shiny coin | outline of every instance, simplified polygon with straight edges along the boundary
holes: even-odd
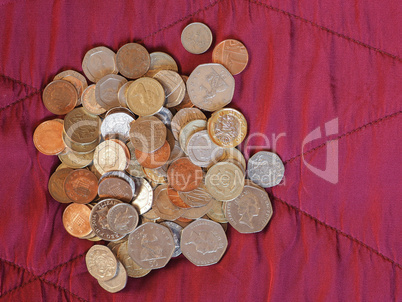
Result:
[[[171,258],[175,248],[174,240],[169,230],[165,227],[151,222],[147,222],[137,228],[134,232],[130,234],[128,244],[128,252],[131,258],[140,266],[145,269],[155,269],[164,267]]]
[[[131,203],[137,210],[140,215],[142,215],[151,209],[153,200],[153,192],[152,188],[148,182],[144,179],[142,178],[137,180],[137,184],[136,197]]]
[[[228,243],[226,235],[223,229],[219,223],[210,220],[202,219],[198,219],[183,229],[181,240],[181,249],[183,254],[189,261],[198,266],[205,266],[217,263],[225,253]]]
[[[130,135],[130,139],[135,149],[142,152],[149,153],[156,151],[164,145],[166,141],[166,127],[158,118],[151,116],[147,117],[141,117],[131,124]]]
[[[234,94],[235,82],[233,77],[227,69],[220,64],[209,63],[211,64],[203,64],[196,67],[190,75],[187,84],[188,93],[193,104],[201,109],[212,112],[220,109],[231,102]]]
[[[118,267],[117,271],[116,276],[109,280],[98,280],[99,285],[104,289],[109,292],[111,293],[115,293],[120,291],[125,288],[127,281],[127,273],[123,265],[119,260],[118,263]]]
[[[195,54],[200,54],[205,52],[208,50],[212,43],[213,38],[212,33],[208,26],[199,22],[195,22],[188,25],[183,29],[181,37],[181,41],[184,48],[189,52]]]
[[[160,224],[166,227],[171,231],[175,244],[175,249],[173,253],[172,257],[178,257],[181,253],[180,243],[181,239],[181,232],[183,229],[183,227],[182,227],[176,223],[171,221],[165,221]]]
[[[92,231],[90,224],[90,217],[91,209],[87,205],[72,203],[64,210],[62,219],[63,225],[67,232],[74,237],[81,238],[89,235]]]
[[[72,110],[77,105],[78,95],[76,88],[70,82],[62,80],[58,80],[50,83],[46,86],[43,92],[42,96],[45,107],[52,113],[58,115],[62,115],[66,114]]]
[[[88,51],[85,55],[82,63],[82,67],[83,71],[86,76],[90,81],[95,83],[99,81],[103,77],[109,74],[117,74],[118,72],[115,59],[115,53],[108,48],[102,46],[96,47]]]
[[[150,66],[148,72],[144,75],[147,77],[152,77],[158,72],[161,70],[171,70],[177,72],[178,72],[178,68],[177,64],[173,58],[169,55],[163,52],[152,52],[150,55]]]
[[[240,163],[241,166],[244,171],[246,170],[246,162],[244,157],[242,153],[238,149],[234,148],[224,148],[224,153],[220,159],[218,160],[221,161],[225,161],[230,159],[235,160]]]
[[[248,63],[249,55],[248,57],[248,52],[245,46],[239,41],[233,39],[229,39],[221,42],[217,45],[215,47],[212,54],[212,60],[214,63],[218,63],[223,65],[229,70],[232,75],[235,75],[240,73],[244,70]]]
[[[134,230],[138,224],[139,218],[138,214],[136,210],[133,206],[129,204],[122,203],[114,206],[110,209],[107,215],[107,219],[110,229],[120,234],[128,234],[134,231]]]
[[[170,201],[176,206],[180,208],[189,208],[190,206],[185,203],[184,202],[181,198],[178,191],[177,191],[170,187],[167,188],[167,193]]]
[[[81,96],[83,92],[88,86],[87,82],[84,76],[78,72],[77,72],[73,70],[66,70],[56,75],[53,80],[64,80],[69,82],[74,85],[77,91],[78,95],[77,105],[81,104]]]
[[[133,197],[133,192],[131,187],[129,183],[125,180],[118,177],[109,177],[103,178],[99,183],[98,190],[98,194],[100,198],[113,198],[118,199],[125,202],[130,202]]]
[[[222,202],[215,200],[213,202],[214,206],[208,211],[207,215],[210,219],[215,221],[219,223],[227,223],[228,221],[225,215],[222,205],[223,205]]]
[[[171,187],[178,191],[186,192],[191,191],[195,189],[199,186],[202,181],[203,177],[203,173],[201,168],[195,165],[187,158],[179,158],[172,163],[169,168],[167,174],[168,178],[168,182]]]
[[[138,161],[143,167],[151,169],[157,168],[162,166],[166,163],[170,156],[170,148],[169,144],[166,140],[164,144],[162,147],[155,151],[151,153],[146,153],[142,152],[137,149],[135,151],[135,155]]]
[[[59,154],[64,151],[65,147],[66,147],[62,138],[63,128],[63,124],[55,120],[50,120],[41,123],[35,130],[33,136],[33,141],[35,146],[38,151],[46,155],[55,155]]]
[[[169,128],[171,127],[171,123],[173,116],[172,112],[168,109],[164,107],[162,107],[159,111],[158,113],[154,114],[154,116],[161,120],[165,125],[168,129]]]
[[[100,238],[104,240],[111,241],[116,241],[123,238],[125,236],[113,231],[110,227],[107,218],[108,211],[115,205],[121,203],[118,199],[104,199],[97,203],[93,208],[91,212],[90,219],[91,228],[96,235]]]
[[[179,192],[179,196],[180,196],[184,203],[192,207],[202,207],[208,204],[214,199],[211,195],[206,189],[205,185],[202,182],[197,188],[191,191],[187,192]]]
[[[74,152],[70,150],[66,153],[60,154],[58,156],[61,162],[68,166],[68,167],[76,169],[85,167],[91,164],[94,154],[93,152],[89,153],[82,154]]]
[[[120,73],[124,76],[131,79],[135,79],[140,77],[144,75],[148,71],[150,64],[150,56],[146,48],[141,45],[137,43],[128,43],[121,47],[118,51],[116,55],[116,62]]]
[[[219,162],[211,167],[208,171],[205,178],[205,184],[208,191],[214,198],[220,201],[227,201],[232,200],[240,195],[243,189],[244,183],[244,173],[240,167],[233,163],[229,162]]]
[[[189,139],[194,133],[207,129],[207,122],[204,120],[193,120],[188,123],[180,130],[179,137],[179,142],[182,150],[187,154],[188,154],[187,149],[187,144],[189,140]]]
[[[127,93],[129,86],[134,81],[130,81],[128,82],[127,82],[121,86],[118,92],[118,98],[120,106],[128,108],[127,107]]]
[[[76,203],[85,204],[90,202],[96,198],[98,190],[98,180],[96,176],[90,171],[86,169],[79,169],[70,172],[70,173],[66,178],[64,184],[64,188],[65,192],[69,199]]]
[[[85,144],[89,144],[99,139],[100,119],[98,116],[89,114],[84,108],[80,107],[76,108],[67,114],[64,120],[64,130],[68,137],[72,140],[77,143]]]
[[[73,169],[69,168],[64,168],[62,169],[56,170],[51,176],[48,183],[48,188],[49,192],[53,198],[57,201],[61,203],[69,203],[73,201],[66,195],[64,188],[64,182],[69,173],[73,171]]]
[[[89,113],[94,115],[98,115],[102,114],[106,112],[106,110],[97,103],[95,95],[95,90],[96,86],[93,84],[86,88],[82,94],[82,104],[85,110]]]
[[[249,159],[248,163],[247,172],[250,179],[255,183],[260,186],[264,188],[272,187],[278,185],[281,181],[284,175],[284,166],[279,156],[274,153],[269,152],[265,151],[260,151],[255,154]]]
[[[266,191],[258,188],[259,187],[246,185],[244,188],[242,193],[235,199],[226,203],[226,207],[225,212],[230,225],[236,229],[239,233],[254,233],[263,230],[268,223],[272,216],[272,206],[270,200]]]
[[[185,95],[186,89],[185,85],[181,77],[177,72],[169,70],[162,70],[155,74],[153,78],[159,81],[164,89],[165,95],[165,101],[164,106],[168,107],[168,108],[176,106],[181,103]]]
[[[132,141],[128,141],[126,145],[130,152],[130,160],[126,169],[127,172],[131,175],[135,177],[145,177],[145,175],[140,164],[137,160],[135,156],[135,149],[131,142]]]
[[[160,167],[155,169],[151,169],[147,168],[144,167],[143,170],[146,177],[150,182],[152,187],[156,187],[159,184],[166,184],[167,182],[167,176],[166,171],[163,170],[162,167]]]
[[[119,75],[112,74],[108,74],[103,77],[97,82],[95,90],[95,95],[97,103],[102,107],[108,110],[114,107],[119,107],[120,105],[118,95],[119,90],[127,81],[125,78]]]
[[[145,77],[135,80],[129,87],[127,91],[127,105],[130,110],[136,114],[140,116],[145,116],[152,115],[156,113],[161,109],[164,104],[165,100],[165,95],[164,90],[162,86],[157,80],[150,78]]]
[[[189,158],[195,165],[206,168],[210,166],[219,160],[223,155],[224,149],[216,145],[210,138],[207,131],[203,130],[195,133],[190,137],[188,141],[186,150]]]
[[[99,144],[96,148],[94,154],[94,165],[101,175],[109,171],[117,170],[122,171],[126,170],[127,164],[129,159],[127,158],[126,153],[123,147],[119,144],[111,140],[107,140]]]
[[[188,123],[193,120],[206,120],[206,116],[205,115],[202,111],[197,108],[185,108],[178,111],[173,118],[171,124],[172,133],[173,133],[175,139],[178,140],[179,138],[179,134],[182,128],[183,127]]]
[[[107,114],[105,118],[102,123],[100,130],[102,135],[105,139],[116,138],[122,141],[128,141],[129,137],[130,127],[130,123],[134,121],[133,115],[127,112],[116,112]]]
[[[174,107],[177,111],[178,110],[185,108],[190,108],[194,107],[194,105],[191,101],[188,94],[187,89],[186,90],[185,95],[182,102],[178,105]],[[181,76],[185,84],[186,85],[188,78],[188,76],[182,75]]]
[[[154,194],[153,207],[157,214],[161,219],[173,221],[180,217],[183,213],[185,209],[178,207],[171,202],[169,198],[167,190],[168,186],[165,184],[166,185],[161,185],[156,188],[154,192]]]
[[[85,258],[88,271],[94,278],[105,281],[112,279],[116,275],[117,271],[117,266],[118,264],[116,258],[108,247],[101,245],[93,245],[88,251]]]
[[[216,145],[227,148],[235,147],[241,143],[246,136],[247,132],[247,122],[245,118],[242,113],[235,109],[229,108],[224,108],[214,113],[208,121],[208,132],[212,140]]]
[[[117,256],[118,260],[122,263],[126,270],[129,277],[135,278],[139,278],[144,276],[148,274],[151,270],[149,269],[143,269],[136,263],[132,259],[129,255],[128,252],[128,243],[127,241],[119,245],[117,252]]]

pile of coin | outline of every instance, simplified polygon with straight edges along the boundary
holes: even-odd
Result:
[[[136,43],[128,43],[115,52],[102,46],[87,51],[82,63],[83,73],[93,84],[89,85],[83,75],[73,70],[61,71],[43,91],[43,102],[47,109],[57,115],[65,115],[64,119],[55,119],[43,122],[36,129],[33,136],[35,147],[45,155],[57,155],[62,163],[50,177],[48,187],[51,196],[59,202],[68,204],[62,218],[66,231],[75,237],[92,241],[109,240],[109,245],[94,245],[85,256],[88,270],[104,289],[114,293],[124,288],[128,277],[138,278],[147,275],[151,270],[164,267],[171,258],[182,254],[196,266],[205,266],[217,263],[226,251],[228,243],[226,236],[227,222],[240,233],[260,232],[272,217],[272,208],[267,192],[263,189],[280,183],[284,174],[284,165],[276,154],[264,150],[251,156],[247,166],[244,156],[238,148],[247,135],[247,122],[242,113],[235,109],[226,107],[232,101],[235,85],[234,74],[238,74],[246,67],[248,60],[247,50],[241,42],[234,40],[224,40],[213,49],[212,63],[197,66],[189,76],[180,75],[175,61],[170,55],[160,52],[149,53],[145,47]],[[194,22],[183,29],[181,40],[185,49],[194,54],[206,52],[212,44],[212,33],[205,24]]]

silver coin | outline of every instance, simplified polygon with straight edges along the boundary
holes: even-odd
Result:
[[[201,119],[206,120],[206,116],[205,115],[202,111],[197,108],[183,108],[178,111],[174,116],[172,120],[171,127],[171,129],[175,139],[177,140],[179,139],[179,135],[181,128],[189,122],[193,120]]]
[[[140,215],[142,215],[150,210],[152,206],[153,198],[153,190],[151,186],[148,182],[148,181],[142,178],[138,179],[136,179],[137,185],[137,190],[135,194],[136,196],[132,202],[131,204],[135,207]]]
[[[181,41],[184,48],[189,52],[195,54],[200,54],[206,52],[212,44],[213,36],[211,31],[208,26],[202,23],[198,22],[194,22],[187,25],[183,30],[181,36]]]
[[[117,269],[117,261],[111,250],[107,247],[103,245],[93,245],[88,251],[85,258],[87,268],[89,273],[95,278],[99,280],[104,280],[104,281],[112,279],[116,275]]]
[[[189,141],[189,138],[195,133],[207,129],[207,122],[204,120],[200,120],[196,119],[198,120],[193,120],[187,123],[180,131],[179,136],[179,141],[178,139],[181,149],[187,154],[188,154],[187,150],[187,146]]]
[[[118,92],[118,98],[120,106],[127,108],[128,108],[127,101],[127,93],[129,86],[134,81],[128,81],[127,83],[123,84],[120,88]]]
[[[126,270],[129,277],[135,278],[139,278],[144,276],[148,274],[151,270],[149,269],[143,269],[136,263],[132,259],[129,255],[128,252],[128,242],[126,241],[120,245],[117,251],[117,259],[122,263]]]
[[[118,265],[117,272],[116,276],[109,280],[98,280],[99,285],[106,290],[111,293],[115,293],[120,291],[125,288],[127,281],[127,274],[126,270],[123,265],[120,261],[118,261]]]
[[[181,250],[180,246],[181,236],[181,232],[183,229],[183,227],[182,227],[176,223],[171,221],[163,221],[165,222],[161,222],[160,224],[169,228],[173,236],[173,237],[175,244],[175,249],[173,253],[172,257],[177,257],[182,253]]]
[[[101,133],[104,139],[116,138],[121,140],[125,142],[129,140],[130,123],[134,121],[133,116],[127,113],[123,112],[119,112],[115,113],[107,114],[101,125]]]
[[[120,105],[118,97],[118,92],[121,87],[126,83],[127,83],[127,79],[119,75],[112,74],[108,74],[99,80],[96,85],[95,92],[95,96],[98,103],[104,108],[108,110],[114,107],[119,107]]]
[[[134,231],[137,225],[139,220],[139,216],[136,209],[132,205],[124,203],[122,203],[114,206],[109,210],[107,215],[107,219],[110,229],[120,234],[128,234]]]
[[[164,107],[162,107],[154,116],[161,120],[165,125],[167,127],[170,129],[171,125],[171,122],[173,118],[173,114],[172,113],[168,108]]]
[[[278,185],[281,181],[284,175],[284,166],[279,156],[274,153],[266,151],[260,151],[255,154],[249,159],[247,167],[247,172],[250,179],[256,184],[264,188],[272,187]]]
[[[209,135],[207,130],[203,130],[195,133],[189,138],[187,145],[187,153],[189,158],[195,165],[206,168],[217,162],[223,156],[225,149],[218,146],[210,139]]]

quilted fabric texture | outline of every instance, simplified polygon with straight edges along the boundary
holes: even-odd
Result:
[[[395,0],[373,1],[238,0],[200,1],[171,0],[163,1],[30,1],[0,0],[0,214],[0,301],[209,301],[402,301],[401,146],[401,38],[399,26],[401,3]],[[88,273],[85,264],[85,253],[94,243],[71,237],[63,228],[61,218],[65,206],[54,201],[47,191],[47,182],[59,159],[37,153],[32,141],[33,131],[39,123],[53,116],[42,104],[41,93],[46,84],[60,71],[70,68],[82,72],[81,61],[86,51],[101,44],[116,50],[126,42],[139,41],[150,51],[166,51],[176,59],[183,74],[189,74],[198,64],[211,62],[212,47],[225,38],[234,38],[243,42],[249,50],[250,60],[245,72],[235,76],[236,87],[234,99],[230,106],[242,110],[249,123],[250,144],[246,156],[260,149],[275,150],[285,163],[285,178],[282,184],[269,191],[274,209],[272,220],[263,232],[250,235],[240,234],[230,227],[228,231],[229,247],[221,262],[211,267],[196,267],[182,256],[141,279],[129,279],[127,286],[121,293],[109,294]],[[180,42],[181,31],[189,22],[202,21],[211,28],[215,38],[211,49],[203,55],[193,55],[185,51]]]

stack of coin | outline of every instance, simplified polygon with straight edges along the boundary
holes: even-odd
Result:
[[[227,249],[226,231],[228,223],[241,233],[261,232],[272,216],[272,207],[265,188],[279,184],[284,174],[284,166],[277,155],[266,151],[259,152],[252,157],[246,166],[245,158],[238,148],[247,135],[247,122],[241,111],[226,107],[232,100],[235,89],[234,75],[239,73],[247,66],[248,53],[241,41],[225,40],[218,44],[213,51],[212,63],[197,66],[189,76],[179,75],[177,63],[171,56],[162,52],[149,53],[145,47],[136,43],[128,43],[115,52],[103,46],[89,50],[83,59],[82,68],[85,75],[93,84],[88,85],[84,75],[70,70],[59,73],[43,92],[43,103],[52,113],[66,117],[43,122],[36,129],[33,137],[36,148],[45,155],[58,155],[62,163],[50,177],[48,186],[51,196],[59,202],[68,204],[62,218],[66,231],[74,237],[95,241],[109,241],[108,246],[96,245],[87,252],[86,261],[89,273],[108,291],[116,292],[124,288],[128,277],[138,278],[145,276],[152,270],[162,268],[173,258],[183,254],[189,261],[198,266],[212,265],[219,261]],[[183,30],[181,41],[186,50],[194,54],[206,52],[212,43],[212,33],[206,25],[197,22],[189,25]]]

